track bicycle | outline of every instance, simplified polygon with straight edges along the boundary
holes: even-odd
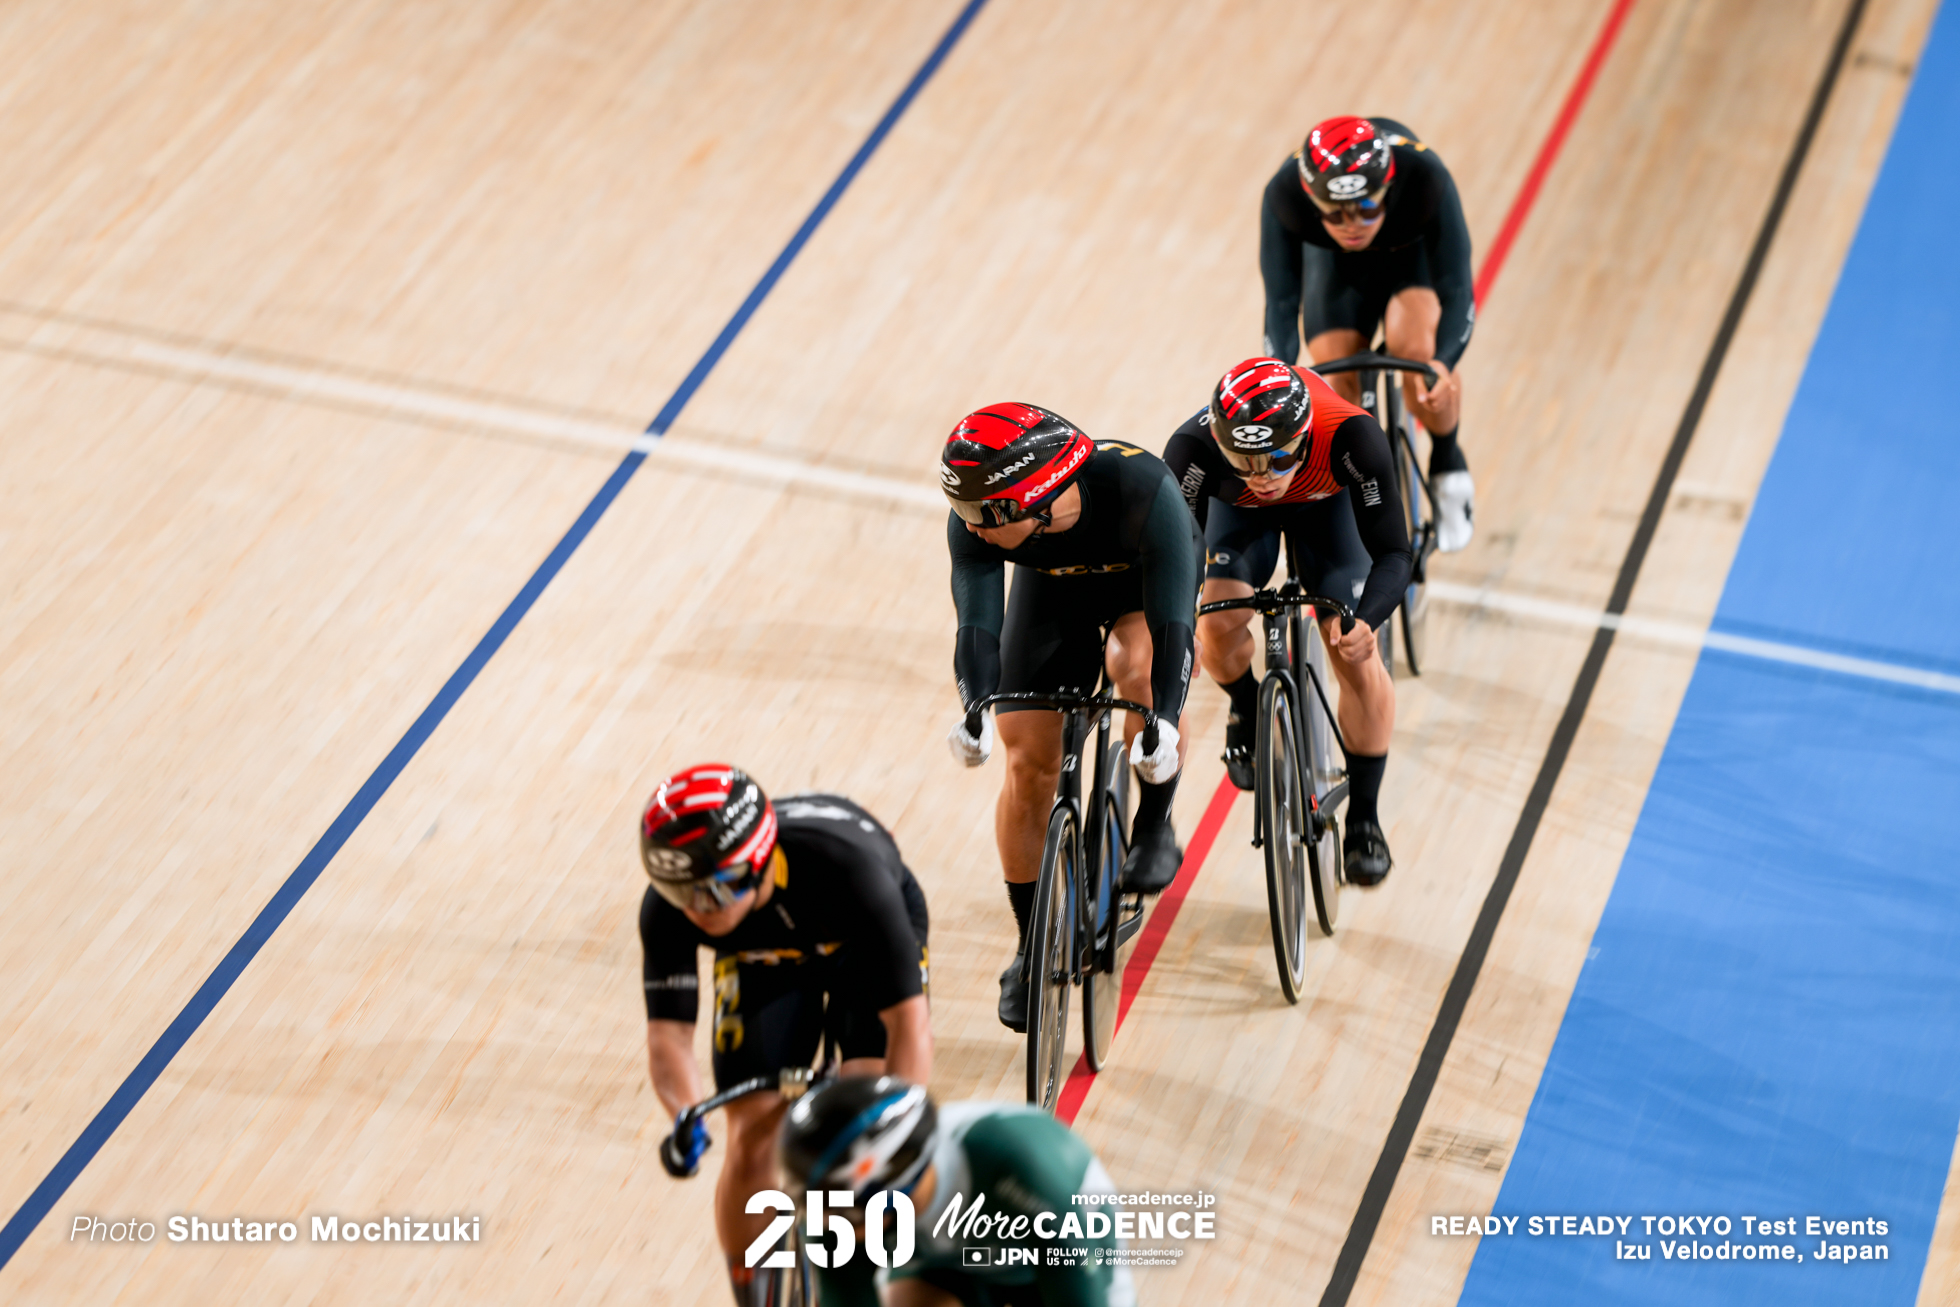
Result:
[[[1432,385],[1437,375],[1428,364],[1375,351],[1368,351],[1311,366],[1322,377],[1351,372],[1360,373],[1361,407],[1374,416],[1389,440],[1397,484],[1394,490],[1409,529],[1413,566],[1400,610],[1403,662],[1411,676],[1419,676],[1426,657],[1426,566],[1437,545],[1435,494],[1417,459],[1413,436],[1413,420],[1404,407],[1398,373],[1420,373]],[[1394,667],[1392,623],[1384,621],[1380,633],[1384,663],[1392,672]]]
[[[1198,614],[1250,609],[1262,615],[1267,670],[1259,686],[1255,752],[1255,821],[1253,845],[1263,848],[1274,950],[1282,991],[1289,1003],[1298,1003],[1304,986],[1307,900],[1309,887],[1320,929],[1331,937],[1337,923],[1340,887],[1343,882],[1341,838],[1336,812],[1349,796],[1344,742],[1327,695],[1328,660],[1314,619],[1318,614],[1339,616],[1344,634],[1354,626],[1354,613],[1338,600],[1307,593],[1302,586],[1292,541],[1286,539],[1287,580],[1279,590],[1262,589],[1249,596],[1203,604]]]
[[[1144,751],[1155,751],[1157,716],[1143,705],[1108,695],[1106,678],[1098,694],[1024,692],[989,695],[968,714],[968,732],[978,734],[980,711],[1004,703],[1027,704],[1063,712],[1062,766],[1043,846],[1024,965],[1029,968],[1026,1073],[1026,1100],[1052,1112],[1066,1076],[1067,1021],[1070,989],[1081,987],[1084,1052],[1093,1071],[1106,1066],[1119,1012],[1123,968],[1144,915],[1142,894],[1120,892],[1118,880],[1128,850],[1129,770],[1121,737],[1110,749],[1111,713],[1123,709],[1144,718]],[[1085,808],[1081,775],[1093,718],[1092,783]]]

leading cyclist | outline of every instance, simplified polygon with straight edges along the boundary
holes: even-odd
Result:
[[[1345,635],[1331,616],[1320,624],[1332,672],[1342,686],[1338,711],[1351,784],[1343,856],[1345,879],[1363,887],[1380,883],[1393,864],[1376,808],[1395,714],[1394,684],[1379,655],[1374,631],[1391,616],[1409,581],[1413,560],[1403,513],[1392,491],[1394,473],[1386,437],[1372,416],[1344,400],[1320,377],[1269,357],[1236,364],[1218,383],[1211,403],[1174,432],[1164,455],[1204,531],[1208,550],[1203,603],[1247,596],[1274,574],[1283,532],[1293,541],[1305,590],[1352,603],[1358,620]],[[1199,618],[1203,665],[1231,699],[1224,758],[1230,778],[1240,789],[1252,789],[1258,682],[1251,665],[1256,646],[1249,610],[1228,610]]]
[[[924,897],[888,832],[856,803],[827,793],[787,796],[778,809],[741,769],[711,763],[686,769],[660,784],[644,810],[640,830],[643,863],[651,882],[640,911],[650,1075],[660,1100],[674,1114],[705,1097],[692,1050],[698,1007],[697,948],[714,950],[713,1068],[717,1089],[810,1063],[826,1038],[836,1049],[847,1074],[877,1074],[887,1069],[922,1083],[931,1075],[932,1047],[927,1008],[927,913]],[[742,1265],[743,1253],[769,1220],[743,1210],[751,1194],[776,1187],[775,1135],[785,1104],[774,1094],[755,1094],[727,1104],[728,1154],[715,1194],[716,1225],[737,1303],[746,1307],[766,1302],[769,1280]],[[661,1158],[672,1174],[691,1175],[711,1141],[703,1121],[696,1120],[678,1159]]]
[[[1139,737],[1130,752],[1140,778],[1138,807],[1121,881],[1127,890],[1158,894],[1172,882],[1182,859],[1169,818],[1183,748],[1178,727],[1192,668],[1195,601],[1200,582],[1202,539],[1169,471],[1153,453],[1117,441],[1095,442],[1061,416],[1029,404],[1002,403],[978,410],[959,422],[941,450],[941,481],[952,506],[947,529],[958,623],[954,673],[968,712],[991,693],[1070,690],[1093,693],[1105,662],[1118,696],[1153,707],[1160,723],[1157,749],[1146,755]],[[996,717],[1008,768],[996,809],[996,836],[1004,877],[1020,937],[1016,957],[1001,977],[1000,1020],[1016,1032],[1027,1028],[1026,940],[1047,816],[1062,764],[1060,715],[1003,704]],[[964,719],[948,735],[954,755],[971,767],[983,763],[991,753],[994,723],[983,716],[975,732]],[[1007,564],[1016,564],[1011,598],[1004,599]]]
[[[1471,542],[1474,486],[1458,441],[1460,382],[1456,369],[1471,336],[1475,312],[1470,242],[1458,193],[1443,162],[1406,127],[1388,118],[1330,117],[1311,130],[1303,146],[1267,184],[1262,205],[1260,262],[1266,297],[1265,352],[1290,363],[1296,360],[1302,331],[1313,362],[1324,362],[1366,350],[1378,323],[1384,323],[1389,354],[1429,363],[1439,375],[1433,388],[1416,373],[1402,377],[1408,408],[1431,434],[1429,477],[1437,499],[1437,548],[1448,553]],[[1350,404],[1359,400],[1358,377],[1341,373],[1330,382]]]
[[[915,1251],[910,1260],[888,1272],[882,1307],[1131,1307],[1136,1298],[1128,1269],[1106,1255],[1119,1245],[1109,1233],[1095,1239],[1069,1232],[1065,1241],[1084,1252],[1072,1265],[1049,1265],[1036,1246],[1037,1265],[981,1266],[969,1260],[951,1221],[936,1229],[956,1201],[955,1221],[979,1203],[984,1214],[1026,1219],[1030,1245],[1052,1241],[1060,1235],[1034,1233],[1105,1207],[1085,1204],[1076,1196],[1116,1195],[1110,1177],[1090,1149],[1069,1128],[1038,1107],[987,1102],[959,1102],[937,1107],[922,1089],[897,1078],[847,1078],[823,1084],[796,1102],[784,1120],[780,1142],[781,1167],[800,1210],[807,1190],[850,1190],[854,1203],[847,1216],[861,1231],[869,1198],[882,1189],[907,1193],[915,1209]],[[860,1251],[839,1270],[816,1270],[823,1307],[881,1307],[870,1259]]]

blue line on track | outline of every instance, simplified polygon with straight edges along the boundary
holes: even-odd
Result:
[[[327,829],[169,1026],[0,1232],[0,1268],[4,1267],[173,1060],[455,705],[645,461],[646,451],[638,449],[626,456],[501,615]],[[969,0],[926,58],[739,307],[649,424],[646,434],[657,439],[671,427],[804,246],[959,41],[987,0]]]
[[[1912,1304],[1917,1298],[1960,1121],[1960,710],[1948,695],[1761,662],[1709,648],[1698,663],[1549,1059],[1494,1211],[1519,1218],[1513,1233],[1483,1237],[1460,1301],[1465,1304]],[[1937,160],[1960,129],[1960,8],[1940,13],[1727,582],[1715,629],[1949,671],[1960,667],[1960,573],[1950,560],[1952,434],[1947,370],[1908,362],[1960,353],[1960,252],[1951,227],[1960,180]],[[1565,1218],[1629,1218],[1626,1233],[1565,1235]],[[1822,1244],[1874,1249],[1870,1260],[1819,1259]],[[1710,1219],[1691,1239],[1662,1230],[1683,1215]],[[1750,1233],[1742,1219],[1796,1222],[1791,1233]],[[1559,1234],[1530,1234],[1531,1217],[1561,1217]],[[1825,1237],[1819,1222],[1885,1222]],[[1647,1260],[1621,1260],[1621,1244],[1645,1248]],[[1765,1246],[1804,1260],[1763,1260]]]

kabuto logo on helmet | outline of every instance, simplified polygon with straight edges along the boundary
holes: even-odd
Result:
[[[958,475],[949,467],[942,464],[940,470],[942,484],[949,489],[956,489],[960,483]]]
[[[1233,428],[1234,442],[1241,447],[1253,447],[1271,443],[1274,434],[1272,428],[1264,425],[1240,425]]]
[[[1330,178],[1326,184],[1326,188],[1331,198],[1338,200],[1350,200],[1360,197],[1368,188],[1368,179],[1358,174],[1347,174]]]

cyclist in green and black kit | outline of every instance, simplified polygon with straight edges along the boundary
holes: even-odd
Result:
[[[823,1307],[1133,1307],[1135,1296],[1129,1271],[1107,1255],[1120,1245],[1111,1235],[1090,1239],[1072,1233],[1085,1208],[1076,1198],[1117,1192],[1095,1154],[1067,1127],[1039,1108],[993,1102],[963,1102],[937,1107],[922,1088],[892,1077],[851,1077],[828,1082],[797,1101],[786,1116],[779,1141],[782,1172],[800,1211],[806,1189],[851,1190],[856,1201],[850,1219],[861,1226],[869,1198],[882,1189],[907,1193],[916,1210],[914,1255],[902,1265],[880,1274],[861,1250],[840,1269],[815,1272]],[[984,1214],[1026,1219],[1027,1237],[1002,1241],[1034,1249],[1037,1265],[979,1265],[969,1259],[976,1244],[962,1244],[946,1215],[957,1201],[956,1221],[979,1205]],[[1047,1244],[1084,1252],[1070,1265],[1048,1265]]]

